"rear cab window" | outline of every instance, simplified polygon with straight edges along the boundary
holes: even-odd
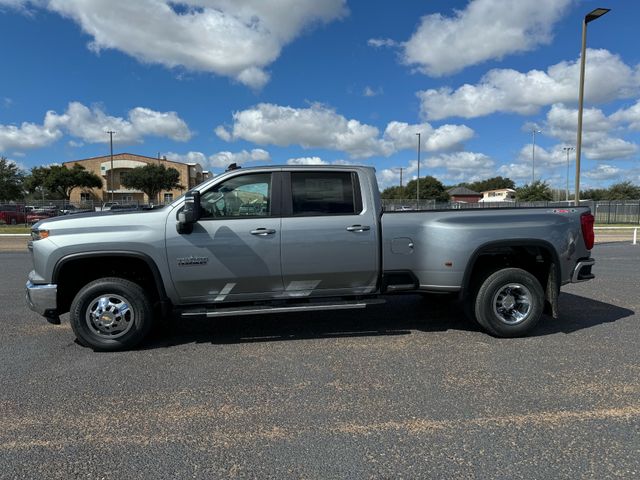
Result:
[[[293,171],[291,175],[291,212],[292,216],[356,215],[362,212],[362,200],[358,178],[356,172],[337,172],[325,171],[297,172]]]

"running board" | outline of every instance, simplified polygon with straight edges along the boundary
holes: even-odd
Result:
[[[387,302],[383,299],[366,299],[368,300],[352,301],[354,302],[346,301],[331,303],[323,303],[293,304],[289,306],[281,306],[275,307],[267,305],[224,308],[218,308],[209,310],[203,309],[196,311],[188,311],[181,313],[181,317],[200,317],[204,316],[208,318],[231,316],[296,312],[303,312],[333,310],[358,309],[366,308],[367,306],[381,304]]]

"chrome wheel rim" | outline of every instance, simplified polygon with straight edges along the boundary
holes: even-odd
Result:
[[[133,327],[135,319],[134,311],[130,304],[124,297],[114,294],[106,294],[95,298],[90,302],[85,315],[86,323],[90,330],[96,335],[103,338],[113,339],[118,338],[124,335]]]
[[[515,325],[521,323],[527,319],[532,309],[532,295],[529,289],[523,285],[518,283],[510,283],[499,288],[493,298],[492,304],[494,313],[499,320],[509,325]]]

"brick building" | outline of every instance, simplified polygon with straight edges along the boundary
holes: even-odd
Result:
[[[111,159],[110,155],[71,161],[63,163],[64,167],[71,168],[76,164],[83,166],[86,170],[94,173],[102,179],[103,183],[102,188],[86,189],[73,189],[70,200],[72,203],[95,202],[104,202],[111,201],[111,194],[113,190],[113,200],[121,204],[134,203],[144,204],[149,203],[168,203],[184,192],[177,189],[160,191],[159,199],[150,199],[141,191],[127,188],[122,185],[122,178],[132,169],[145,166],[147,164],[158,164],[178,170],[180,177],[179,183],[187,189],[194,187],[211,176],[209,172],[203,170],[201,165],[197,163],[184,163],[150,157],[128,153],[113,154],[113,176],[111,169]],[[111,183],[113,179],[113,187]]]
[[[451,189],[447,192],[449,195],[452,202],[469,203],[476,203],[482,198],[482,194],[474,191],[466,187],[456,187]]]

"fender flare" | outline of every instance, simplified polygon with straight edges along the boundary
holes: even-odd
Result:
[[[97,251],[83,252],[70,254],[63,257],[57,261],[53,270],[52,279],[52,283],[58,284],[58,277],[65,264],[77,260],[104,257],[125,257],[138,259],[143,261],[150,269],[153,275],[156,287],[161,300],[163,301],[167,299],[166,291],[159,268],[153,259],[147,254],[140,252],[109,250],[101,251]]]

